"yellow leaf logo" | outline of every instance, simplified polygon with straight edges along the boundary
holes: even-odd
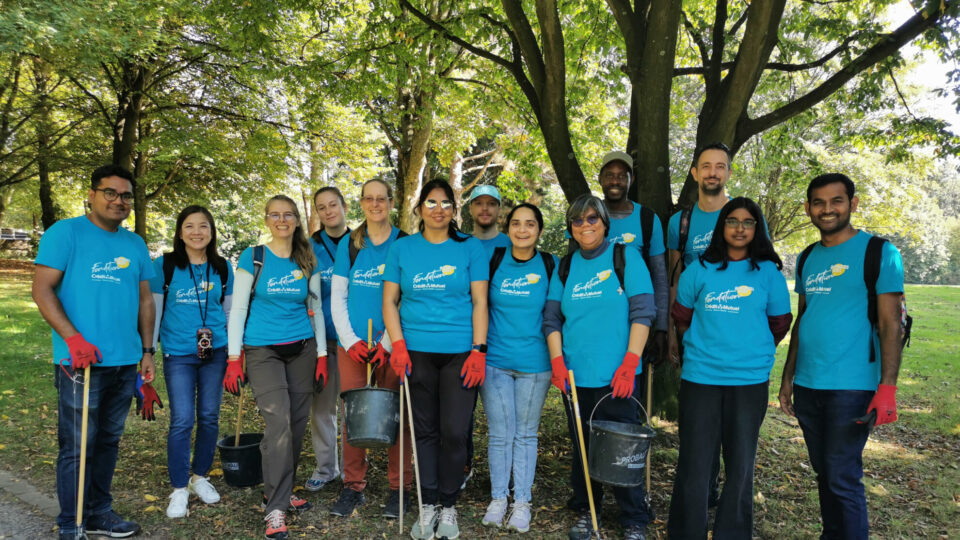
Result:
[[[123,269],[128,267],[130,263],[130,260],[124,257],[121,256],[116,258],[115,257],[114,261],[118,267],[119,268]]]
[[[751,295],[754,288],[744,285],[736,287],[735,289],[739,297],[747,297]]]
[[[440,267],[443,276],[451,275],[455,272],[456,268],[455,266],[448,265],[444,265]]]
[[[842,264],[838,263],[830,266],[831,274],[834,276],[842,276],[849,267],[849,266]]]
[[[380,264],[377,268],[379,274],[381,275],[384,273],[385,269],[385,264]]]
[[[624,243],[631,243],[635,240],[635,235],[631,233],[623,233],[622,238]]]
[[[597,279],[598,277],[599,281],[603,281],[609,278],[611,274],[611,270],[608,270],[610,269],[599,272],[597,275]]]
[[[214,286],[215,285],[211,282],[207,282],[206,285],[205,290],[208,292],[213,290]]]
[[[292,274],[295,279],[298,280],[303,278],[303,274],[301,270],[297,269],[292,271]]]
[[[530,273],[525,276],[529,284],[534,284],[538,283],[541,278],[540,274]]]

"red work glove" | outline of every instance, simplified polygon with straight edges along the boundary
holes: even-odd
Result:
[[[464,388],[480,387],[483,383],[485,378],[485,360],[486,354],[476,350],[472,350],[465,361],[461,371],[460,376],[463,381]]]
[[[390,355],[380,343],[377,343],[376,347],[371,351],[368,362],[372,364],[374,368],[384,365],[388,362]]]
[[[317,362],[314,381],[314,392],[318,393],[323,391],[328,378],[328,359],[326,355],[317,357]]]
[[[164,407],[156,391],[150,383],[143,382],[142,376],[138,372],[137,381],[137,388],[135,393],[135,397],[137,402],[137,412],[145,420],[153,422],[156,418],[153,407],[155,403],[162,410]]]
[[[405,377],[411,373],[411,360],[405,344],[405,340],[400,339],[392,343],[393,351],[390,357],[390,363],[391,367],[402,383]]]
[[[552,371],[551,384],[560,390],[562,394],[566,394],[570,390],[569,375],[562,354],[551,359],[551,367]]]
[[[872,410],[876,410],[877,417],[875,425],[878,426],[885,424],[894,422],[898,419],[896,403],[896,395],[897,387],[893,385],[889,385],[879,384],[877,390],[868,407],[867,412],[868,416]]]
[[[625,355],[621,365],[615,372],[610,385],[613,389],[613,397],[618,398],[628,398],[633,392],[635,383],[636,371],[640,360],[639,356],[628,351]]]
[[[102,361],[102,354],[96,346],[86,341],[82,334],[78,333],[64,340],[67,346],[70,355],[72,368],[76,371],[83,369],[91,365]]]
[[[357,342],[350,346],[347,352],[350,358],[356,362],[362,364],[366,364],[370,351],[366,342],[358,340]]]
[[[223,385],[224,389],[235,396],[239,396],[240,392],[240,387],[246,383],[246,379],[243,367],[244,352],[241,352],[239,358],[232,361],[228,359]]]

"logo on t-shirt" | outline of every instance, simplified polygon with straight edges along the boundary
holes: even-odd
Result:
[[[844,274],[850,267],[841,263],[835,263],[825,270],[821,272],[812,274],[807,277],[804,284],[804,290],[805,294],[829,294],[832,290],[832,286],[829,285],[829,281]]]
[[[448,265],[443,265],[438,268],[424,273],[423,272],[416,274],[413,278],[413,286],[414,290],[445,290],[446,284],[443,279],[454,274],[456,270],[456,266]]]
[[[97,281],[118,283],[122,280],[114,274],[130,266],[130,259],[119,255],[112,260],[104,262],[99,261],[94,263],[91,268],[91,279]]]
[[[204,281],[200,282],[198,287],[181,288],[177,289],[175,302],[181,304],[197,303],[200,296],[199,292],[204,292],[203,296],[213,290],[214,286],[213,282]]]
[[[610,243],[615,243],[628,244],[632,243],[636,239],[636,235],[632,233],[626,232],[619,235],[614,236],[609,239]]]
[[[365,269],[356,268],[353,272],[351,284],[354,285],[375,288],[379,288],[381,283],[381,278],[385,265],[381,264],[381,265]]]
[[[530,286],[538,283],[541,279],[541,275],[534,273],[529,273],[524,276],[512,279],[510,278],[503,279],[500,285],[500,293],[506,295],[526,297],[530,295]]]
[[[694,235],[692,239],[693,245],[693,250],[699,252],[705,251],[709,245],[712,239],[713,231],[711,230],[706,232],[701,235]]]
[[[299,285],[295,285],[296,281],[303,279],[304,276],[302,270],[296,269],[281,277],[270,277],[267,283],[267,294],[278,294],[301,293]]]
[[[612,269],[607,269],[599,272],[585,282],[581,282],[574,284],[571,296],[571,300],[579,300],[600,297],[603,293],[602,289],[598,289],[598,285],[610,278],[612,274]],[[618,287],[617,292],[622,295],[622,289]]]
[[[331,266],[326,269],[320,272],[321,277],[321,281],[328,282],[332,281],[333,270],[333,266]]]
[[[705,309],[708,311],[736,313],[740,311],[739,300],[751,295],[754,289],[746,285],[741,285],[733,288],[718,292],[711,291],[707,293],[704,299],[705,305]]]

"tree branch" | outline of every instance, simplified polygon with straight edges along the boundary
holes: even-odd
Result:
[[[502,4],[516,40],[520,47],[531,80],[538,95],[542,97],[546,83],[547,73],[544,57],[522,5],[521,0],[502,0]],[[541,30],[541,37],[545,40],[546,30],[543,26],[550,21],[545,21],[541,18],[540,22]],[[540,11],[539,1],[537,7],[538,15]],[[547,43],[544,43],[544,48],[547,49]]]

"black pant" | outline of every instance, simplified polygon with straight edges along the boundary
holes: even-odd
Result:
[[[642,483],[634,487],[613,487],[613,491],[620,510],[619,520],[622,526],[646,526],[654,517],[652,510],[647,503],[645,488]],[[635,424],[645,423],[636,402],[629,398],[615,398],[611,396],[600,402],[593,417],[594,420],[607,420]],[[591,412],[600,400],[612,391],[610,387],[585,388],[577,386],[577,392],[585,444],[589,450],[589,422]],[[578,512],[586,511],[590,508],[579,450],[573,453],[573,463],[570,479],[574,494],[568,506]],[[595,506],[599,518],[604,488],[600,482],[591,480]],[[568,428],[574,448],[579,449],[578,441],[569,407],[567,411]],[[641,375],[636,377],[634,388],[634,397],[638,396],[645,378]]]
[[[753,476],[759,432],[767,407],[768,382],[751,385],[734,386],[704,385],[682,380],[680,389],[679,412],[679,455],[668,523],[668,537],[672,539],[702,539],[707,537],[707,513],[708,493],[713,475],[712,469],[714,453],[721,440],[726,476],[718,505],[714,527],[714,539],[750,539],[752,535],[753,517]]]
[[[410,389],[423,503],[428,504],[440,504],[447,508],[455,504],[462,484],[467,457],[467,444],[471,428],[470,420],[476,400],[477,388],[463,389],[460,371],[470,352],[450,354],[409,351],[412,363],[411,373],[408,379]]]

